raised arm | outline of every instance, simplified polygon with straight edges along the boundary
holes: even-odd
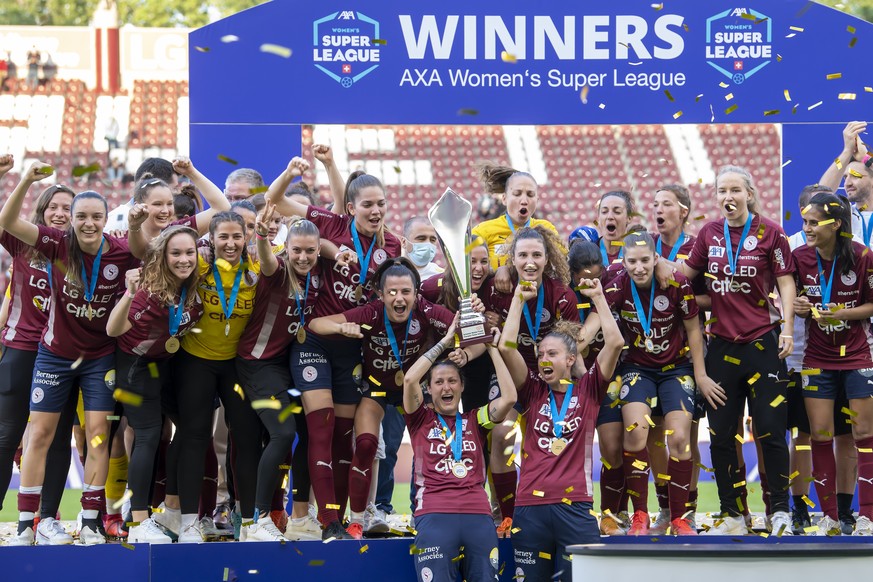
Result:
[[[345,183],[336,165],[330,146],[319,144],[312,145],[312,151],[314,158],[323,164],[328,175],[329,183],[334,204],[331,210],[337,214],[346,214],[345,193]]]
[[[299,157],[294,157],[288,164],[287,168],[271,183],[265,196],[267,200],[275,205],[278,212],[285,216],[306,216],[307,208],[305,205],[285,196],[284,194],[294,179],[300,176],[309,169],[309,165],[307,161]]]
[[[36,225],[20,217],[24,199],[31,185],[45,178],[53,173],[52,167],[41,162],[34,162],[22,175],[21,180],[0,210],[0,227],[11,235],[28,245],[35,245],[39,236],[39,230]]]
[[[258,218],[256,229],[257,248],[261,266],[261,273],[266,276],[271,276],[278,270],[278,258],[273,254],[268,234],[269,229],[268,225],[272,219],[275,211],[275,205],[268,201]],[[288,276],[293,276],[290,272]]]
[[[9,154],[0,155],[0,180],[4,176],[13,168],[14,164],[14,159],[13,155]],[[4,229],[0,228],[0,233],[1,235]],[[3,324],[5,327],[5,318]]]
[[[140,203],[131,205],[128,217],[128,243],[131,254],[139,259],[143,259],[150,243],[142,229],[142,225],[148,217],[148,205]]]
[[[580,293],[589,298],[594,306],[600,318],[604,341],[604,346],[597,356],[597,362],[604,377],[611,377],[614,371],[625,342],[618,326],[612,315],[608,304],[605,298],[601,284],[598,279],[584,280],[580,282]]]
[[[494,424],[503,422],[509,412],[515,405],[517,401],[517,392],[515,383],[504,359],[501,355],[499,349],[491,345],[487,345],[487,350],[494,366],[500,392],[500,396],[490,402],[488,411],[489,417]],[[499,337],[499,331],[494,331],[498,335],[494,341],[498,341]]]
[[[128,270],[126,273],[126,291],[118,301],[112,310],[107,321],[107,335],[110,337],[118,337],[128,332],[133,327],[128,318],[133,298],[138,290],[141,278],[141,268]]]
[[[513,382],[517,389],[523,387],[528,375],[528,369],[523,357],[517,349],[518,335],[520,328],[520,323],[523,307],[526,301],[536,297],[537,289],[535,285],[525,285],[520,282],[516,288],[499,342],[499,351],[510,373]]]
[[[857,149],[857,141],[859,136],[862,132],[866,131],[867,123],[863,121],[852,121],[847,124],[842,133],[843,139],[843,149],[834,161],[832,161],[820,179],[819,184],[836,191],[839,187],[846,170],[846,166],[853,160]]]
[[[443,338],[414,362],[408,371],[404,373],[403,392],[403,407],[406,414],[413,414],[423,404],[423,396],[420,383],[433,364],[445,350],[454,345],[454,339],[458,318],[457,316]]]
[[[173,160],[173,168],[176,173],[187,177],[200,192],[210,207],[196,215],[197,232],[201,237],[208,232],[209,223],[216,213],[230,210],[230,204],[222,190],[196,169],[190,159],[186,157],[179,157]]]

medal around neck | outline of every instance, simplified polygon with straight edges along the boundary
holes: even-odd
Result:
[[[468,250],[471,240],[471,230],[472,204],[448,187],[443,195],[429,210],[428,216],[439,237],[439,241],[459,290],[461,298],[459,310],[460,318],[458,329],[461,347],[490,342],[493,337],[485,331],[485,318],[483,314],[475,312],[472,307],[471,259]]]

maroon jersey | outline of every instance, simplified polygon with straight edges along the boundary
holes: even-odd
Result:
[[[486,441],[487,430],[493,426],[488,419],[486,408],[478,408],[461,414],[463,429],[461,462],[465,468],[463,476],[459,478],[452,470],[455,462],[451,446],[447,442],[447,436],[435,410],[426,406],[420,406],[414,413],[404,415],[409,432],[413,451],[415,484],[417,488],[414,514],[418,516],[431,513],[491,514],[491,508],[484,490],[485,474],[483,445]],[[455,416],[442,416],[453,437],[456,421]]]
[[[51,294],[47,272],[47,262],[43,259],[27,260],[28,251],[32,248],[4,231],[0,236],[0,243],[13,258],[10,288],[10,302],[7,322],[0,336],[3,345],[15,349],[30,351],[36,351],[42,334],[46,327]]]
[[[675,262],[682,262],[688,259],[693,248],[696,237],[685,234],[680,236],[679,241],[682,241],[674,259]],[[674,247],[663,241],[661,250],[659,255],[669,259]],[[661,237],[659,233],[655,233],[651,235],[657,247],[657,242]]]
[[[655,292],[652,308],[650,327],[653,351],[646,351],[645,338],[632,294],[630,275],[625,270],[605,290],[605,295],[611,310],[618,315],[617,320],[628,348],[624,356],[624,362],[648,368],[661,368],[671,363],[688,362],[687,338],[682,320],[697,318],[698,309],[689,280],[680,273],[674,274],[679,287],[671,285],[665,290],[660,289],[654,279],[649,289],[638,288],[639,299],[646,318],[651,298],[651,291]]]
[[[723,231],[724,219],[708,223],[700,231],[686,264],[692,269],[705,273],[708,292],[712,302],[712,315],[715,320],[712,324],[711,331],[714,335],[731,342],[748,343],[778,327],[781,316],[771,296],[776,286],[776,277],[793,274],[794,265],[788,241],[780,225],[754,214],[749,233],[744,241],[740,240],[744,226],[730,227],[731,244],[734,254],[740,244],[740,252],[736,273],[731,273]]]
[[[421,282],[419,292],[420,296],[433,303],[437,303],[441,292],[442,285],[444,281],[444,275],[435,275]]]
[[[400,257],[401,245],[399,239],[392,234],[385,232],[385,246],[374,248],[370,258],[363,294],[358,302],[355,298],[355,292],[361,281],[361,266],[373,240],[369,237],[359,234],[359,239],[364,255],[358,257],[358,262],[345,267],[341,266],[334,262],[326,262],[323,267],[323,274],[325,281],[324,292],[316,312],[316,317],[336,314],[366,303],[375,288],[372,274],[389,258]],[[321,237],[332,242],[342,251],[350,250],[356,252],[351,233],[353,216],[339,215],[310,205],[307,210],[306,218],[317,226]]]
[[[592,450],[596,420],[610,380],[603,376],[597,361],[573,386],[572,392],[554,393],[557,410],[561,409],[565,397],[571,398],[564,420],[562,438],[567,440],[566,447],[557,455],[551,450],[555,427],[551,419],[550,388],[535,372],[529,371],[528,377],[519,393],[519,403],[522,407],[526,422],[523,443],[523,452],[516,506],[544,505],[561,503],[564,499],[580,502],[592,502]]]
[[[169,326],[169,308],[154,295],[141,288],[134,296],[128,315],[128,320],[132,326],[130,330],[118,338],[118,347],[126,353],[143,357],[153,360],[169,359],[173,354],[166,351],[165,344],[170,337]],[[198,322],[203,313],[201,297],[197,294],[195,300],[184,309],[179,327],[175,336],[182,337]],[[179,296],[174,300],[178,304]]]
[[[114,353],[115,339],[106,335],[106,326],[109,314],[116,303],[118,295],[125,291],[125,275],[128,270],[139,265],[140,261],[130,254],[127,241],[104,234],[104,240],[108,247],[102,254],[96,287],[91,303],[93,311],[92,318],[88,319],[88,303],[84,300],[85,289],[68,281],[66,274],[68,258],[68,238],[75,234],[40,225],[36,248],[52,261],[52,297],[47,325],[41,340],[51,353],[66,359],[75,360],[81,357],[95,359]],[[82,259],[86,273],[91,277],[95,256],[82,253]],[[91,281],[84,281],[85,286]]]
[[[852,370],[873,367],[873,338],[870,327],[870,320],[826,322],[816,320],[811,317],[804,321],[807,340],[803,361],[804,367],[834,370]],[[856,264],[848,273],[843,273],[839,261],[834,270],[832,282],[830,277],[833,261],[821,260],[825,280],[832,284],[830,303],[843,304],[846,309],[873,302],[873,258],[862,244],[851,242]],[[792,251],[797,268],[797,278],[798,294],[802,291],[818,310],[822,307],[822,281],[817,262],[815,248],[804,245]]]
[[[558,319],[562,319],[577,322],[581,321],[577,307],[577,298],[573,290],[558,280],[545,277],[542,282],[542,292],[544,293],[543,308],[537,337],[533,338],[526,317],[522,314],[517,343],[519,351],[523,356],[528,367],[533,370],[537,370],[536,344],[551,331]],[[514,295],[501,293],[494,287],[494,280],[490,279],[480,287],[479,296],[487,311],[493,311],[506,320],[512,300]],[[535,297],[527,302],[527,308],[532,325],[536,325],[538,298]]]
[[[249,360],[274,358],[282,355],[295,338],[300,326],[301,316],[297,301],[294,297],[289,295],[286,279],[286,266],[284,260],[279,259],[278,268],[272,276],[265,276],[262,270],[257,286],[253,311],[239,342],[238,353],[242,358]],[[300,307],[304,308],[304,323],[309,324],[323,286],[319,263],[310,271],[308,295],[299,299]],[[306,277],[300,277],[295,273],[301,292],[306,293]]]
[[[362,326],[361,332],[364,336],[363,343],[363,377],[366,382],[374,384],[370,378],[375,379],[382,388],[388,390],[399,390],[403,388],[395,383],[395,375],[400,369],[389,341],[385,325],[384,303],[378,300],[345,312],[346,320]],[[407,322],[391,324],[397,347],[401,354],[404,371],[408,370],[419,356],[432,346],[446,333],[454,318],[454,313],[441,306],[433,304],[420,296],[412,313],[408,337],[404,351],[404,340],[406,336]]]

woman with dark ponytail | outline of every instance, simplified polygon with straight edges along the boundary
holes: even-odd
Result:
[[[348,493],[349,473],[353,460],[352,434],[356,409],[361,399],[361,343],[359,339],[337,335],[321,336],[314,328],[304,343],[293,345],[290,361],[295,387],[301,391],[309,437],[309,461],[310,477],[318,505],[324,539],[349,537],[341,522]],[[305,217],[318,227],[322,241],[329,241],[341,251],[356,253],[356,262],[345,264],[329,261],[323,270],[325,293],[316,307],[313,318],[336,315],[365,304],[373,297],[377,287],[376,270],[390,258],[400,256],[401,247],[399,239],[384,229],[387,203],[384,187],[376,177],[362,173],[352,173],[347,184],[345,208],[336,213],[303,204],[294,197],[286,197],[285,193],[293,180],[309,169],[308,163],[300,158],[293,158],[284,172],[271,184],[266,197],[282,215]]]
[[[834,419],[845,416],[834,411],[834,403],[842,391],[848,399],[848,411],[843,411],[851,422],[858,458],[859,517],[856,522],[854,536],[873,536],[873,363],[870,319],[873,314],[873,261],[866,247],[851,239],[851,211],[847,200],[828,193],[817,193],[802,211],[807,244],[793,251],[799,295],[794,303],[796,314],[805,319],[806,345],[803,357],[802,388],[810,425],[814,483],[823,514],[818,526],[818,535],[840,535],[836,488],[837,468],[834,453]]]
[[[61,413],[74,389],[80,388],[84,399],[88,453],[82,498],[83,522],[79,540],[85,545],[106,543],[98,522],[99,512],[105,508],[105,484],[109,460],[108,441],[110,415],[114,409],[114,340],[106,335],[106,320],[124,284],[124,273],[135,264],[125,240],[103,234],[108,209],[104,197],[90,190],[79,194],[72,201],[72,230],[63,231],[32,223],[19,217],[24,197],[30,186],[51,174],[51,167],[36,161],[24,174],[21,181],[0,211],[0,227],[25,244],[32,246],[52,262],[50,311],[47,325],[42,335],[34,366],[31,393],[31,432],[23,459],[19,503],[18,545],[28,545],[36,538],[40,544],[70,544],[72,539],[55,520],[42,520],[34,537],[34,518],[39,506],[45,472],[46,454],[55,434]]]

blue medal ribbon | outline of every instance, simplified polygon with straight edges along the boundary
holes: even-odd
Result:
[[[216,291],[220,299],[222,310],[228,325],[235,306],[236,299],[238,294],[243,272],[243,266],[240,262],[234,281],[229,301],[226,299],[223,282],[215,261],[212,265],[213,274],[215,281]]]
[[[81,275],[83,283],[87,286],[84,291],[84,298],[86,302],[90,304],[92,302],[96,288],[100,272],[100,267],[103,249],[105,243],[105,239],[101,237],[101,243],[97,254],[93,262],[91,276],[89,278],[86,272],[84,261],[84,259],[81,266]]]
[[[727,219],[724,220],[723,229],[725,240],[726,252],[728,261],[731,271],[731,276],[736,275],[736,269],[741,251],[745,240],[749,234],[752,222],[752,215],[750,211],[747,220],[738,243],[736,253],[733,252],[732,244],[729,227]]]
[[[537,307],[535,323],[532,321],[527,302],[524,303],[523,307],[523,311],[532,340],[536,343],[540,327],[544,303],[544,297],[543,286],[541,283],[538,288]]]
[[[515,232],[515,228],[513,222],[509,216],[508,212],[506,212],[504,216],[505,219],[510,230],[514,235]],[[526,223],[525,223],[524,227],[529,227],[531,222],[531,221],[530,217]]]
[[[360,279],[359,284],[364,287],[368,273],[370,259],[373,251],[376,245],[376,239],[375,235],[365,256],[364,254],[360,239],[353,220],[350,224],[350,229],[353,242],[361,266],[360,271]],[[360,257],[364,256],[363,262],[360,262]]]
[[[305,288],[305,292],[303,296],[303,305],[301,306],[299,294],[295,294],[295,300],[300,316],[300,322],[299,327],[302,328],[305,326],[305,313],[304,313],[308,299],[308,294],[310,286],[310,280],[311,272],[307,274]]]
[[[558,412],[554,393],[550,388],[550,402],[552,422],[554,427],[553,431],[556,438],[560,438],[562,435],[564,427],[564,419],[567,413],[570,401],[572,397],[573,385],[570,384],[563,401],[560,412]]]
[[[584,323],[586,317],[587,309],[578,307],[578,305],[585,303],[586,298],[578,291],[574,291],[578,301],[577,306],[577,310],[579,314],[580,319],[580,323]]]
[[[653,310],[653,304],[655,292],[654,281],[652,283],[652,287],[650,290],[650,298],[648,312],[647,316],[643,311],[642,304],[639,295],[637,287],[633,280],[629,278],[635,308],[638,316],[639,321],[643,331],[644,337],[649,338],[650,336]]]
[[[673,247],[667,259],[669,262],[674,262],[676,257],[678,253],[679,248],[687,241],[687,237],[683,230],[680,238],[677,242]],[[662,253],[662,244],[663,236],[659,236],[656,245],[656,251],[659,256],[663,256]]]
[[[819,280],[821,292],[821,306],[826,309],[828,304],[830,303],[832,288],[833,290],[833,282],[834,272],[837,261],[835,255],[832,265],[829,278],[825,281],[823,268],[820,256],[817,249],[816,252],[816,256],[819,275]]]
[[[169,330],[170,336],[175,336],[180,326],[187,296],[187,288],[182,288],[180,299],[178,305],[172,304],[168,307],[169,315]]]
[[[862,211],[858,210],[859,216],[862,222],[863,238],[865,244],[868,248],[870,246],[871,236],[873,236],[873,220],[868,221],[864,217]]]
[[[403,359],[400,354],[406,352],[406,346],[413,316],[410,314],[406,324],[406,330],[403,345],[403,352],[400,351],[396,337],[393,330],[392,325],[388,317],[387,308],[383,306],[383,310],[386,332],[392,352],[398,364],[401,372],[403,369]]]
[[[457,411],[456,416],[455,430],[454,434],[450,431],[448,426],[441,414],[437,413],[437,416],[446,434],[446,439],[451,441],[451,448],[453,455],[454,461],[461,461],[463,449],[462,440],[463,425],[462,420],[461,413]]]
[[[603,266],[607,267],[611,264],[609,259],[609,255],[606,249],[605,245],[603,241],[603,237],[601,237],[599,244],[600,244],[600,248],[602,256]],[[620,247],[619,253],[617,258],[619,259],[623,257],[623,247]]]

